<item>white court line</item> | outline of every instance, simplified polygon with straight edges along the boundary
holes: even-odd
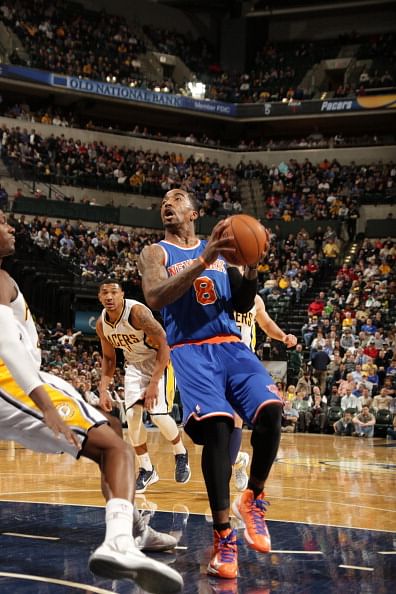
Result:
[[[37,535],[32,535],[20,533],[6,532],[2,532],[1,535],[6,536],[11,536],[30,539],[38,539],[45,540],[56,541],[60,540],[60,537],[53,537]]]
[[[325,554],[321,551],[317,551],[289,550],[275,550],[271,549],[270,554],[274,553],[279,554],[295,554],[316,555],[322,555]]]
[[[114,591],[112,591],[94,586],[92,585],[79,583],[53,578],[24,574],[13,573],[5,572],[0,572],[0,577],[8,577],[16,579],[34,581],[42,582],[46,583],[50,583],[67,586],[71,588],[76,588],[82,590],[86,592],[92,592],[96,594],[114,594]]]
[[[358,530],[362,530],[372,532],[394,533],[394,530],[377,528],[367,528],[359,526],[336,524],[332,524],[320,522],[291,520],[267,518],[269,522],[289,523],[298,524],[302,524],[310,526],[320,526]],[[59,506],[85,507],[100,508],[104,508],[105,504],[101,505],[93,504],[69,503],[61,502],[37,501],[28,500],[2,499],[0,495],[0,505],[2,502],[11,503],[20,503],[39,504]],[[162,509],[160,510],[154,510],[158,513],[186,513],[181,511],[179,512],[172,509]],[[188,511],[190,515],[200,516],[204,517],[206,515],[201,512],[196,512]]]
[[[345,565],[339,565],[340,568],[351,569],[359,570],[364,571],[370,571],[370,572],[374,571],[374,568],[365,567],[361,566]]]

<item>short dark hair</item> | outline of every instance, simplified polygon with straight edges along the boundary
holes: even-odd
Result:
[[[106,278],[100,282],[98,288],[99,290],[99,292],[102,287],[102,286],[110,284],[115,284],[117,285],[123,290],[122,282],[115,278]]]

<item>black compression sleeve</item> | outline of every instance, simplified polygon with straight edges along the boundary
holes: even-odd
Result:
[[[254,306],[254,302],[257,291],[257,278],[249,281],[245,276],[240,274],[239,270],[235,267],[229,267],[227,270],[231,287],[233,308],[240,313],[246,313]]]

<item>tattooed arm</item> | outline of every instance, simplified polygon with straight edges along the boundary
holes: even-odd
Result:
[[[148,342],[154,345],[157,350],[156,360],[149,384],[147,387],[144,395],[145,407],[149,409],[156,403],[158,396],[158,385],[160,380],[169,361],[169,355],[170,351],[166,339],[165,331],[157,320],[153,316],[150,310],[143,305],[137,304],[131,309],[130,319],[132,326],[137,329],[144,331]]]
[[[219,253],[234,255],[236,250],[232,245],[232,237],[222,237],[222,233],[226,225],[225,221],[221,221],[214,227],[200,258],[194,259],[191,265],[174,276],[168,277],[164,264],[164,254],[162,249],[157,245],[146,246],[140,254],[139,269],[142,275],[142,286],[147,304],[153,309],[159,309],[179,299],[192,285],[195,279],[199,277],[208,265],[214,262],[217,258]]]

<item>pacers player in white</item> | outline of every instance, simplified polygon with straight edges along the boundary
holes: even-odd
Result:
[[[285,334],[279,327],[270,317],[267,312],[262,298],[256,294],[254,305],[252,309],[246,313],[242,313],[234,312],[234,317],[237,325],[241,333],[242,342],[244,342],[249,349],[255,352],[256,340],[256,322],[269,337],[284,343],[289,348],[294,347],[297,343],[297,337],[291,334]],[[242,439],[242,429],[243,423],[241,418],[235,413],[234,430],[231,436],[230,447],[230,455],[233,462],[235,477],[235,484],[238,491],[242,491],[246,488],[248,481],[248,476],[246,470],[249,460],[249,454],[240,450]],[[243,275],[243,267],[238,267]]]
[[[181,483],[187,483],[191,476],[187,451],[183,443],[176,423],[169,413],[173,403],[174,391],[173,371],[169,364],[169,350],[164,329],[154,317],[150,309],[138,301],[124,298],[124,293],[120,284],[115,279],[106,279],[100,285],[98,297],[104,309],[97,321],[96,328],[102,347],[102,373],[99,387],[100,405],[105,410],[111,411],[111,402],[108,389],[116,368],[116,348],[122,349],[125,361],[125,403],[129,438],[134,448],[139,461],[139,472],[136,483],[136,493],[143,493],[149,485],[158,481],[159,477],[151,461],[147,446],[147,433],[143,420],[144,409],[148,410],[152,420],[166,439],[172,444],[175,457],[175,481]]]
[[[77,458],[84,456],[97,462],[101,469],[107,502],[106,509],[106,533],[104,542],[92,553],[89,563],[92,572],[113,579],[130,578],[151,592],[173,592],[182,588],[183,582],[181,576],[174,570],[161,563],[145,556],[138,548],[133,538],[134,499],[133,453],[108,424],[106,417],[84,401],[80,394],[69,384],[57,376],[40,371],[41,353],[38,344],[38,335],[28,307],[14,280],[4,270],[0,271],[0,439],[15,441],[32,450],[54,454],[66,452]],[[7,223],[4,215],[0,210],[0,259],[13,253],[15,244],[14,231]]]

